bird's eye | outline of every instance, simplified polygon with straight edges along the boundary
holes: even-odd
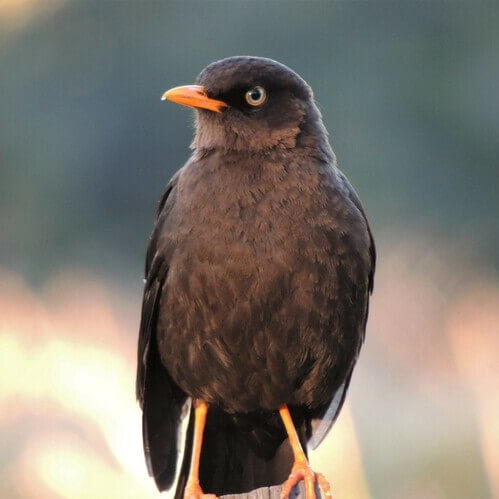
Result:
[[[256,86],[246,91],[245,98],[248,104],[252,106],[259,106],[263,104],[266,100],[267,96],[266,90],[261,86]]]

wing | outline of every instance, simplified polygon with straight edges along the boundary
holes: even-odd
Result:
[[[136,395],[143,412],[143,444],[149,474],[154,477],[159,490],[163,490],[171,486],[176,474],[177,450],[183,410],[187,397],[174,382],[162,364],[157,344],[156,329],[160,301],[168,271],[168,254],[170,249],[161,247],[160,238],[161,231],[175,201],[178,172],[170,182],[160,200],[156,215],[155,226],[151,236],[146,255],[145,283],[138,346],[138,360],[136,384]]]
[[[308,445],[311,449],[315,449],[322,441],[328,433],[338,416],[344,403],[355,363],[354,361],[352,368],[344,381],[335,393],[329,404],[319,409],[313,413],[309,423],[309,433]],[[369,307],[369,295],[373,291],[376,260],[376,251],[375,244],[369,224],[360,200],[357,194],[344,175],[338,170],[339,175],[348,191],[349,198],[361,214],[365,221],[369,237],[369,246],[370,268],[367,277],[367,290],[368,294],[362,322],[362,343],[364,339]]]

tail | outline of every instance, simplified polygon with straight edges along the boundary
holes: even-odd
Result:
[[[214,407],[210,407],[204,433],[200,466],[200,485],[205,493],[213,493],[219,496],[229,494],[245,493],[258,488],[282,484],[287,479],[293,464],[293,453],[278,413],[253,414],[241,416],[230,415]],[[182,499],[189,471],[192,446],[194,416],[192,410],[186,437],[182,463],[177,483],[175,499]],[[294,422],[303,447],[306,448],[307,420],[291,409]]]

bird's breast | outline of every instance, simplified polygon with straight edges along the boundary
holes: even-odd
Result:
[[[248,175],[236,184],[229,174],[222,176],[206,170],[201,181],[196,172],[179,181],[178,205],[169,218],[173,224],[167,232],[174,246],[162,300],[159,322],[159,339],[163,361],[176,381],[187,393],[213,403],[233,401],[233,410],[243,412],[261,407],[275,408],[284,401],[292,402],[310,372],[322,365],[320,376],[328,378],[334,364],[348,363],[358,348],[357,331],[350,336],[341,329],[339,312],[355,291],[341,268],[341,257],[334,249],[334,195],[321,185],[318,175],[303,178],[305,172],[276,167],[270,171],[262,171],[253,179]],[[331,394],[327,388],[323,394],[314,394],[309,388],[307,397],[326,400]],[[350,321],[349,328],[357,328],[346,312],[340,320]],[[338,232],[338,249],[346,243]],[[271,177],[262,182],[262,175]]]

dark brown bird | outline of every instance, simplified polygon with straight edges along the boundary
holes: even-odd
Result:
[[[311,90],[305,81],[286,66],[265,58],[235,57],[215,62],[201,72],[196,85],[173,88],[162,98],[196,108],[196,129],[192,156],[170,181],[158,204],[155,225],[147,250],[146,277],[138,350],[137,396],[143,411],[144,448],[149,471],[161,491],[176,483],[176,496],[199,498],[206,494],[244,493],[256,488],[284,483],[283,498],[299,480],[305,480],[307,499],[315,498],[314,483],[317,479],[324,495],[331,494],[323,476],[312,471],[306,457],[307,444],[313,448],[320,443],[340,411],[364,337],[375,264],[375,246],[361,203],[345,176],[339,170]],[[180,438],[179,430],[184,413],[190,417],[186,433]],[[183,459],[177,468],[177,458],[183,447]]]

